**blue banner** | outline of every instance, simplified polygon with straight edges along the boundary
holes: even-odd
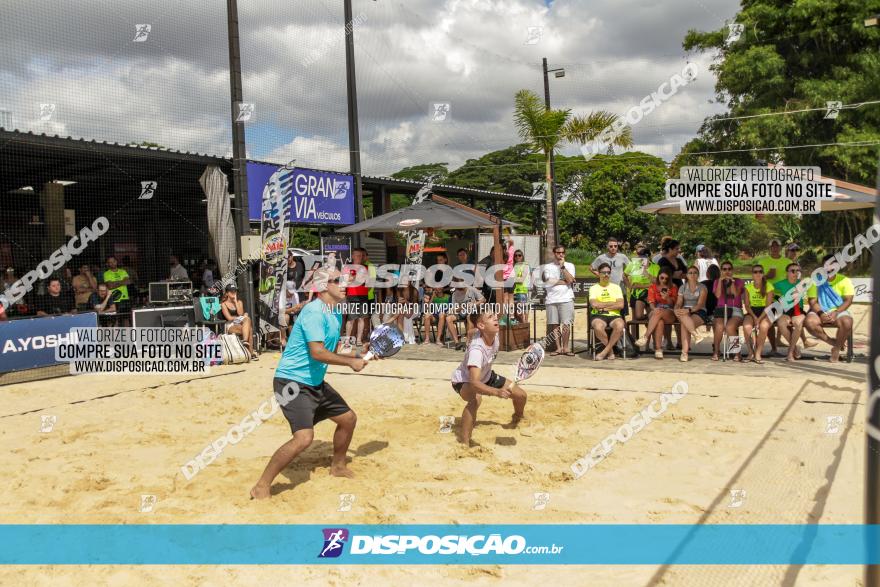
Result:
[[[0,526],[0,564],[348,564],[457,564],[461,565],[514,564],[765,565],[836,564],[859,565],[880,563],[880,526],[849,525],[400,525],[4,525]]]
[[[291,205],[290,222],[301,224],[317,224],[346,225],[355,223],[354,197],[354,179],[351,175],[297,168],[293,168],[290,180],[284,184],[290,188]],[[259,221],[261,217],[261,206],[265,189],[270,179],[280,166],[270,164],[247,162],[247,169],[249,209],[249,218],[253,221]]]
[[[12,320],[0,323],[0,372],[14,371],[58,364],[55,355],[55,347],[68,342],[70,329],[77,328],[97,327],[97,314],[93,312],[74,315]]]

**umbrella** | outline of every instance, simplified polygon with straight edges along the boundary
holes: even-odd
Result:
[[[820,207],[821,212],[874,208],[878,197],[878,191],[867,187],[840,180],[835,180],[835,186],[832,192],[833,200],[821,200]],[[680,214],[680,200],[672,200],[666,199],[638,207],[638,211],[653,214]]]
[[[435,201],[428,200],[381,215],[337,230],[341,233],[354,233],[363,231],[372,232],[394,232],[411,230],[436,229],[462,229],[487,228],[497,226],[497,222],[484,213]],[[517,224],[509,221],[501,221],[506,226],[517,226]]]

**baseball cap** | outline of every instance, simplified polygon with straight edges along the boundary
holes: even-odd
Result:
[[[774,238],[769,241],[769,245],[767,246],[780,245],[781,245],[781,242],[778,238]]]
[[[800,250],[800,246],[796,243],[792,243],[787,246],[787,250]]]
[[[237,286],[233,283],[230,283],[225,286],[224,290],[227,292],[232,291],[236,291],[238,290]]]
[[[291,292],[296,291],[296,285],[294,281],[290,280],[289,279],[286,283],[286,289]]]
[[[324,268],[318,268],[313,274],[312,282],[314,291],[319,292],[327,291],[329,282],[340,277],[340,272],[334,269]]]
[[[699,252],[705,249],[706,248],[704,244],[698,244],[696,248],[696,252]]]

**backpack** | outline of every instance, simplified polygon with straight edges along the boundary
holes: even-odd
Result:
[[[210,321],[215,320],[220,313],[221,309],[218,298],[211,296],[203,296],[199,298],[203,320]]]

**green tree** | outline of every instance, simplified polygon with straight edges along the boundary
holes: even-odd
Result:
[[[735,42],[727,43],[728,27],[708,32],[688,31],[683,48],[718,55],[712,67],[717,77],[716,100],[729,106],[726,113],[705,119],[698,138],[685,145],[673,165],[673,177],[681,165],[754,165],[759,158],[792,166],[819,166],[824,176],[872,185],[877,162],[876,146],[849,146],[830,143],[873,142],[880,140],[880,105],[869,105],[841,110],[837,119],[824,119],[826,102],[836,100],[848,105],[875,100],[880,93],[880,29],[863,27],[865,17],[880,12],[880,0],[808,0],[781,3],[775,0],[744,0],[735,22],[744,25],[744,34]],[[803,237],[817,246],[849,241],[870,222],[870,211],[850,211],[806,216],[801,223]],[[816,111],[730,120],[724,118],[811,109]],[[824,144],[830,146],[789,149],[777,148],[782,146]],[[694,152],[732,150],[736,152],[694,156]]]
[[[602,249],[608,237],[613,236],[632,243],[648,238],[656,221],[654,216],[637,211],[640,206],[663,198],[666,176],[666,165],[661,159],[640,153],[610,156],[600,155],[592,159],[590,168],[583,177],[581,193],[568,199],[559,205],[560,237],[565,245],[579,248]]]
[[[619,118],[616,114],[603,111],[594,111],[585,116],[573,116],[570,109],[547,109],[538,95],[529,90],[519,90],[514,98],[514,123],[521,138],[532,152],[543,154],[545,171],[544,176],[549,188],[546,195],[547,259],[556,244],[554,240],[554,220],[552,214],[553,195],[550,166],[551,154],[556,153],[562,140],[583,145],[593,140],[606,128]],[[629,147],[633,145],[630,127],[624,127],[622,132],[613,140],[612,144],[623,147]]]
[[[449,173],[448,168],[448,163],[430,163],[428,164],[423,164],[407,167],[391,175],[394,179],[404,179],[418,181],[424,183],[430,182],[437,183],[445,183],[445,180]]]

